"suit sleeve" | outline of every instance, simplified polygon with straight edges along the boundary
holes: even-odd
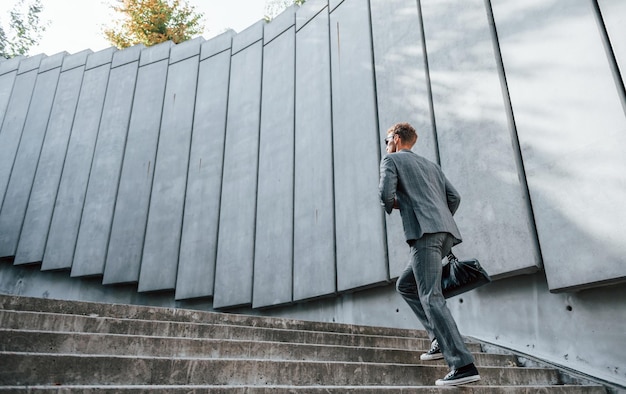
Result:
[[[395,164],[387,155],[381,160],[380,171],[379,196],[381,204],[389,215],[392,212],[396,196],[397,182],[398,178]]]
[[[460,205],[461,197],[457,190],[453,186],[448,179],[444,175],[445,180],[445,184],[447,204],[449,208],[453,216]]]

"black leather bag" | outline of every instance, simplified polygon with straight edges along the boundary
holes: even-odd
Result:
[[[491,279],[487,272],[481,266],[477,259],[459,261],[452,252],[447,256],[448,262],[443,265],[442,270],[442,292],[445,298],[449,298],[461,294],[479,287],[491,282]]]

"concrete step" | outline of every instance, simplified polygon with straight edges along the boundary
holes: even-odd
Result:
[[[282,361],[251,359],[210,359],[145,357],[131,356],[106,356],[0,352],[0,386],[51,385],[93,385],[101,383],[127,385],[278,385],[309,386],[321,385],[340,386],[429,386],[448,372],[448,367],[441,365],[428,365],[318,361]],[[557,371],[549,368],[493,367],[480,367],[481,385],[493,386],[522,385],[555,385],[559,383]]]
[[[491,354],[483,352],[480,343],[469,341],[468,346],[475,356],[482,381],[459,388],[437,387],[433,383],[449,371],[443,360],[427,362],[419,361],[419,355],[431,345],[423,331],[329,323],[320,323],[277,318],[237,315],[181,309],[52,300],[0,295],[0,392],[31,393],[244,393],[248,394],[281,393],[440,393],[452,390],[467,393],[607,393],[603,386],[563,378],[562,372],[550,367],[523,367],[516,356],[502,352]]]
[[[57,393],[62,394],[76,393],[87,394],[114,394],[118,393],[137,394],[165,393],[170,394],[255,394],[437,394],[453,392],[467,394],[605,394],[604,387],[595,385],[585,386],[569,385],[547,386],[519,386],[489,386],[472,384],[474,385],[466,385],[461,388],[444,388],[433,386],[323,386],[279,386],[273,385],[257,386],[243,385],[239,386],[225,385],[171,385],[167,386],[125,385],[87,386],[82,385],[70,386],[31,386],[27,388],[20,386],[12,386],[0,387],[0,392],[39,394]]]
[[[0,294],[0,310],[12,310],[69,314],[89,316],[103,316],[114,318],[200,323],[238,325],[250,327],[276,328],[358,334],[371,335],[404,336],[414,338],[427,338],[425,331],[384,327],[367,326],[329,322],[306,321],[293,319],[213,312],[187,309],[118,304],[108,304],[92,302],[82,302],[17,296]]]
[[[104,355],[129,355],[148,357],[236,358],[247,358],[269,360],[293,360],[394,363],[403,364],[444,364],[443,360],[421,362],[420,355],[424,350],[408,350],[404,349],[308,344],[227,339],[162,337],[156,336],[53,332],[24,330],[0,329],[0,351],[34,353],[41,352],[59,354]],[[517,359],[512,355],[504,355],[481,353],[474,353],[477,365],[508,367],[517,366]]]
[[[378,347],[415,350],[423,350],[429,347],[431,342],[427,339],[419,338],[357,334],[304,330],[283,329],[222,324],[145,320],[101,317],[40,312],[30,312],[7,310],[0,310],[0,327],[11,329],[63,332],[103,333],[133,335],[145,335],[165,337],[203,338],[224,339],[243,339],[257,341],[265,341],[367,347]],[[468,345],[471,351],[480,351],[480,345],[476,343]]]

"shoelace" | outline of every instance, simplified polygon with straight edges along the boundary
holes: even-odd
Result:
[[[455,373],[455,371],[453,370],[451,371],[443,378],[444,380],[452,377]]]

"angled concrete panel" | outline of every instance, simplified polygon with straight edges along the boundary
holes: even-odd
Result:
[[[610,43],[612,49],[621,74],[623,84],[626,84],[626,2],[619,0],[598,0],[598,4],[600,8],[602,19],[606,28]]]
[[[0,131],[1,133],[2,124],[4,119],[11,95],[17,74],[17,70],[13,70],[12,72],[8,72],[0,75]]]
[[[38,70],[42,72],[49,69],[51,65],[58,65],[59,62],[62,62],[62,58],[63,54],[61,54],[49,57],[43,54],[42,54],[31,57],[22,58],[22,59],[19,63],[18,74],[22,74],[34,70]]]
[[[623,153],[626,145],[626,119],[596,21],[595,11],[591,1],[579,0],[564,2],[534,2],[530,4],[504,0],[494,0],[492,5],[528,182],[548,284],[551,291],[576,290],[625,280],[626,276],[626,246],[621,235],[626,211],[620,208],[626,198],[626,157]]]
[[[65,57],[54,100],[40,157],[16,254],[14,264],[42,262],[52,216],[75,114],[83,77],[87,52],[81,52],[76,54]]]
[[[140,55],[139,66],[140,67],[154,63],[163,60],[167,60],[170,58],[171,50],[174,45],[173,41],[167,41],[156,45],[152,46],[142,50]]]
[[[176,291],[176,299],[205,297],[213,295],[215,272],[223,161],[231,54],[229,44],[225,50],[222,44],[230,43],[232,35],[228,33],[205,42],[202,46],[201,54],[211,54],[200,62],[188,175]],[[220,49],[216,52],[212,52],[216,48]]]
[[[224,151],[224,166],[219,228],[214,299],[214,307],[218,308],[252,303],[252,286],[257,180],[262,64],[262,30],[258,31],[256,25],[250,28],[258,32],[257,40],[232,56],[226,136]],[[238,35],[233,40],[233,54],[235,47],[243,47],[238,41]],[[247,43],[252,40],[244,30],[242,37]]]
[[[427,72],[423,41],[421,18],[417,3],[403,0],[371,0],[371,15],[378,110],[379,136],[381,154],[386,154],[384,140],[388,128],[399,122],[408,122],[414,126],[419,136],[418,141],[412,150],[432,161],[438,162],[437,143],[431,118],[430,95],[427,78]],[[401,217],[397,210],[386,216],[386,228],[390,277],[398,277],[407,265],[409,249],[404,237]]]
[[[101,119],[113,52],[109,49],[92,54],[88,56],[78,103],[54,207],[41,268],[43,270],[54,270],[71,268],[89,176],[96,140]]]
[[[138,282],[147,219],[155,165],[155,160],[161,122],[161,115],[169,61],[166,58],[152,62],[147,62],[139,67],[122,168],[107,253],[103,280],[103,284],[124,283]],[[156,46],[142,51],[142,58],[151,51]],[[158,51],[164,47],[159,45]]]
[[[326,1],[311,1],[304,4],[296,14],[298,30],[296,36],[296,100],[294,212],[294,301],[328,295],[336,292],[335,236],[334,220],[332,136],[329,25],[329,18]]]
[[[219,53],[226,51],[231,51],[232,43],[232,38],[235,34],[234,30],[229,30],[203,43],[201,47],[200,62]]]
[[[263,37],[264,45],[266,45],[276,38],[279,37],[288,30],[295,26],[295,17],[298,6],[294,4],[286,9],[281,13],[265,25]]]
[[[2,152],[0,156],[0,208],[4,198],[7,186],[10,178],[13,165],[26,118],[37,76],[37,70],[33,70],[16,75],[14,86],[7,107],[7,111],[0,130],[0,144]]]
[[[344,3],[344,0],[328,0],[329,5],[329,9],[331,13],[334,12],[337,7],[343,3]],[[366,2],[362,2],[360,3],[364,6],[368,6]]]
[[[283,13],[280,17],[291,21],[291,28],[283,32],[264,47],[263,62],[263,84],[259,160],[259,170],[254,268],[253,307],[259,307],[275,305],[291,302],[292,298],[293,236],[294,131],[295,73],[295,12]]]
[[[172,54],[176,54],[176,49],[183,50],[193,46],[196,55],[170,65],[169,67],[163,105],[163,115],[157,153],[153,184],[140,273],[138,291],[171,290],[175,289],[178,265],[189,157],[198,71],[200,46],[198,41],[191,41],[172,48]]]
[[[171,64],[193,57],[199,56],[201,51],[201,46],[205,41],[203,37],[198,37],[191,40],[185,41],[173,46],[170,52],[169,60],[170,64]]]
[[[328,14],[328,0],[308,0],[305,4],[298,9],[296,13],[296,31],[298,31],[302,28],[307,24],[314,20],[316,15],[322,12]]]
[[[385,239],[384,214],[379,201],[378,188],[380,153],[380,137],[378,126],[376,95],[369,6],[367,2],[342,2],[330,15],[330,27],[333,125],[334,176],[337,181],[335,185],[335,206],[337,270],[337,285],[339,292],[387,281],[388,277]]]
[[[483,0],[473,0],[464,2],[427,0],[421,1],[433,99],[433,103],[442,167],[448,178],[460,193],[462,201],[455,217],[464,242],[454,249],[459,258],[476,257],[493,277],[536,271],[541,264],[521,162],[516,146],[516,135],[507,117],[507,107],[500,78],[487,11]]]
[[[11,257],[15,255],[37,166],[58,82],[64,53],[59,54],[42,60],[24,126],[15,157],[11,174],[0,213],[0,257]]]
[[[102,115],[92,162],[88,185],[85,197],[72,265],[71,276],[98,276],[104,273],[105,261],[118,186],[137,75],[140,47],[135,47],[114,53],[112,64],[122,64],[111,69]]]
[[[9,73],[16,72],[19,68],[20,62],[26,57],[21,56],[17,56],[10,59],[4,59],[0,60],[0,75],[3,75]]]
[[[255,44],[263,38],[264,27],[266,23],[262,19],[233,37],[232,46],[232,51],[233,55],[234,55],[250,46]]]
[[[3,61],[0,65],[0,133],[2,129],[2,125],[13,89],[17,74],[17,72],[21,58],[20,57]]]
[[[62,73],[78,67],[85,69],[87,59],[93,52],[89,49],[76,53],[71,55],[64,56],[61,71]]]
[[[94,68],[99,67],[105,64],[111,64],[113,56],[117,49],[113,47],[112,47],[93,53],[89,54],[86,61],[85,68],[86,70],[90,70]]]

